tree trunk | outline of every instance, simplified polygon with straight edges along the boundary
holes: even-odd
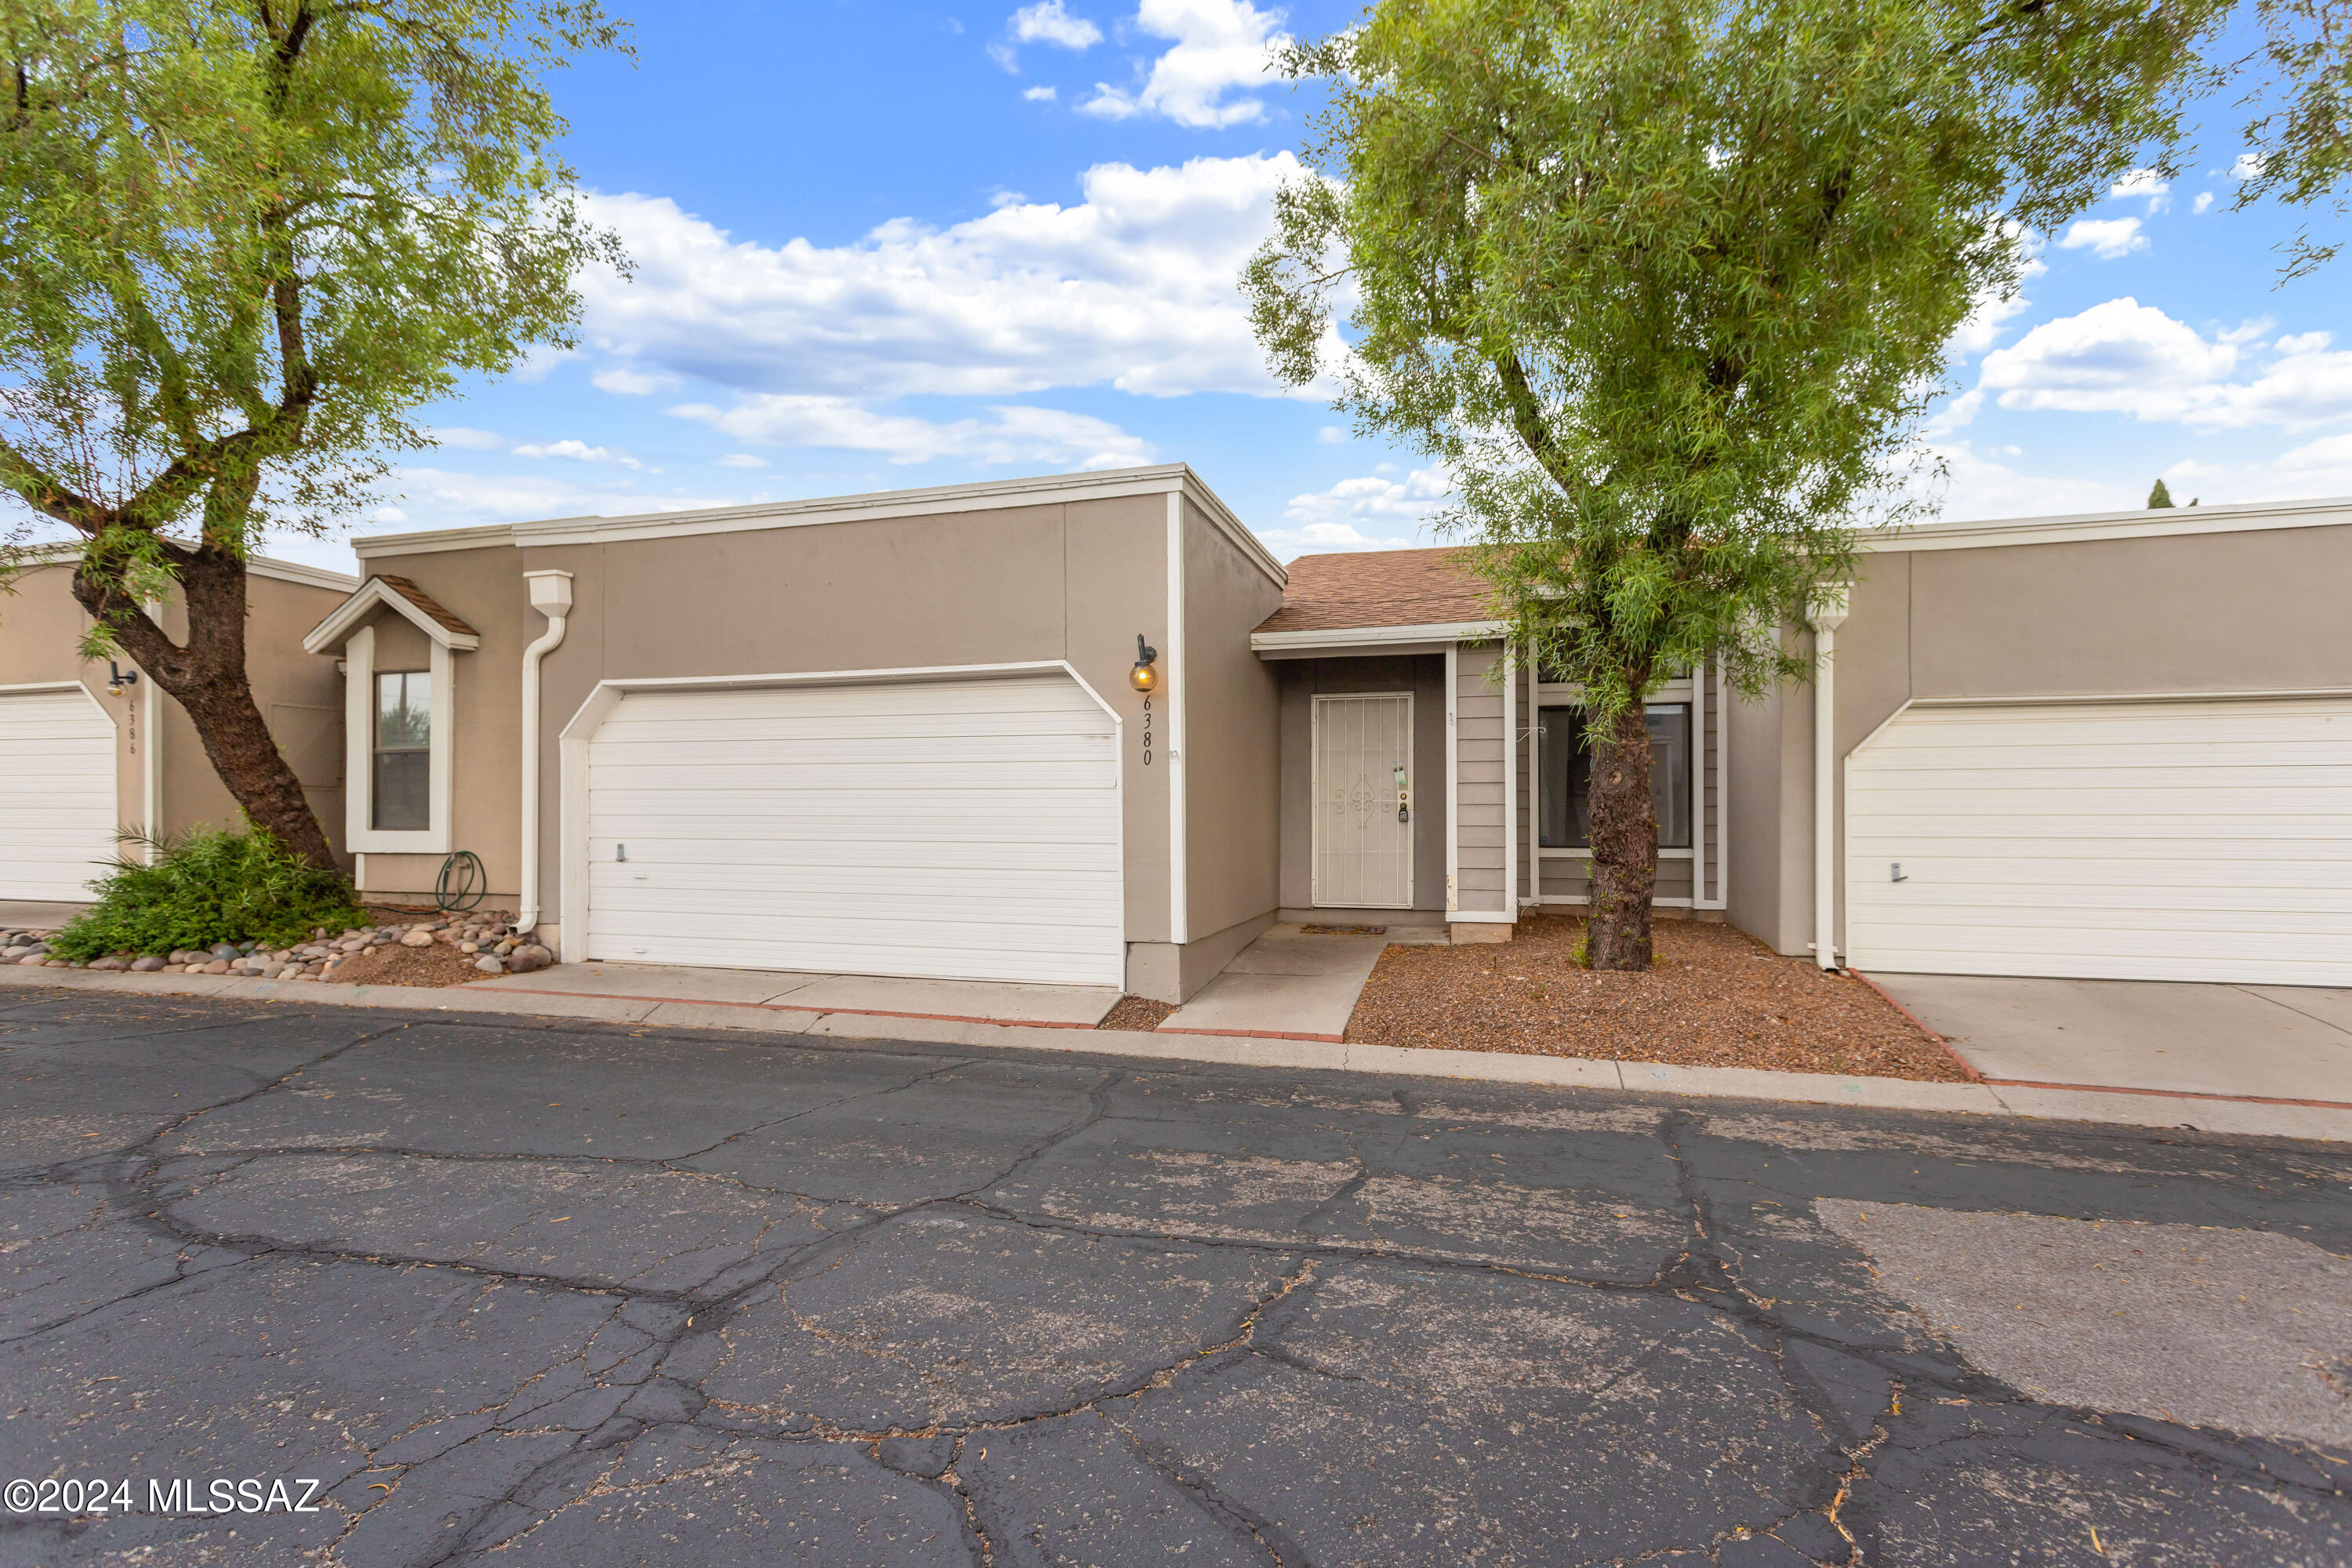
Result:
[[[1657,867],[1657,831],[1651,790],[1651,748],[1644,710],[1637,702],[1616,718],[1613,737],[1594,744],[1588,800],[1591,863],[1587,945],[1589,965],[1595,970],[1648,970],[1653,961],[1651,921]]]
[[[188,626],[186,646],[176,646],[121,586],[78,572],[73,584],[76,599],[94,616],[107,624],[130,658],[187,711],[219,778],[247,817],[311,865],[341,875],[325,835],[253,699],[246,666],[246,566],[240,556],[208,542],[192,551],[170,546],[183,590]]]

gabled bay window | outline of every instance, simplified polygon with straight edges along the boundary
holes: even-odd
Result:
[[[346,829],[342,847],[357,854],[446,854],[453,846],[454,726],[457,654],[479,647],[479,634],[404,577],[372,576],[304,637],[304,647],[314,654],[340,656],[345,678]]]

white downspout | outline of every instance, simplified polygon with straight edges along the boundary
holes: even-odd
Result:
[[[1814,733],[1815,940],[1813,945],[1818,965],[1832,972],[1839,968],[1835,945],[1835,717],[1834,670],[1835,632],[1846,617],[1847,595],[1843,588],[1816,601],[1811,611],[1815,625]]]
[[[531,606],[548,618],[545,632],[523,650],[521,694],[520,909],[514,929],[524,935],[533,931],[540,921],[540,754],[541,665],[544,657],[562,642],[572,601],[572,574],[565,570],[542,570],[524,574]]]

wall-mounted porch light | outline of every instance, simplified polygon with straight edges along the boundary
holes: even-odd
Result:
[[[1158,677],[1154,665],[1159,651],[1147,644],[1142,635],[1138,633],[1137,639],[1139,657],[1129,674],[1130,684],[1138,692],[1150,693],[1157,688]]]
[[[127,672],[121,670],[110,659],[110,681],[106,689],[110,696],[121,697],[127,689],[136,686],[141,677],[136,668]]]

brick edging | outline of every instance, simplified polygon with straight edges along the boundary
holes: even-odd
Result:
[[[1980,1071],[1952,1046],[1950,1042],[1931,1028],[1906,1006],[1862,972],[1849,968],[1844,972],[1861,981],[1889,1005],[1894,1007],[1932,1041],[1944,1050],[1961,1068],[1969,1082],[1987,1082]]]

